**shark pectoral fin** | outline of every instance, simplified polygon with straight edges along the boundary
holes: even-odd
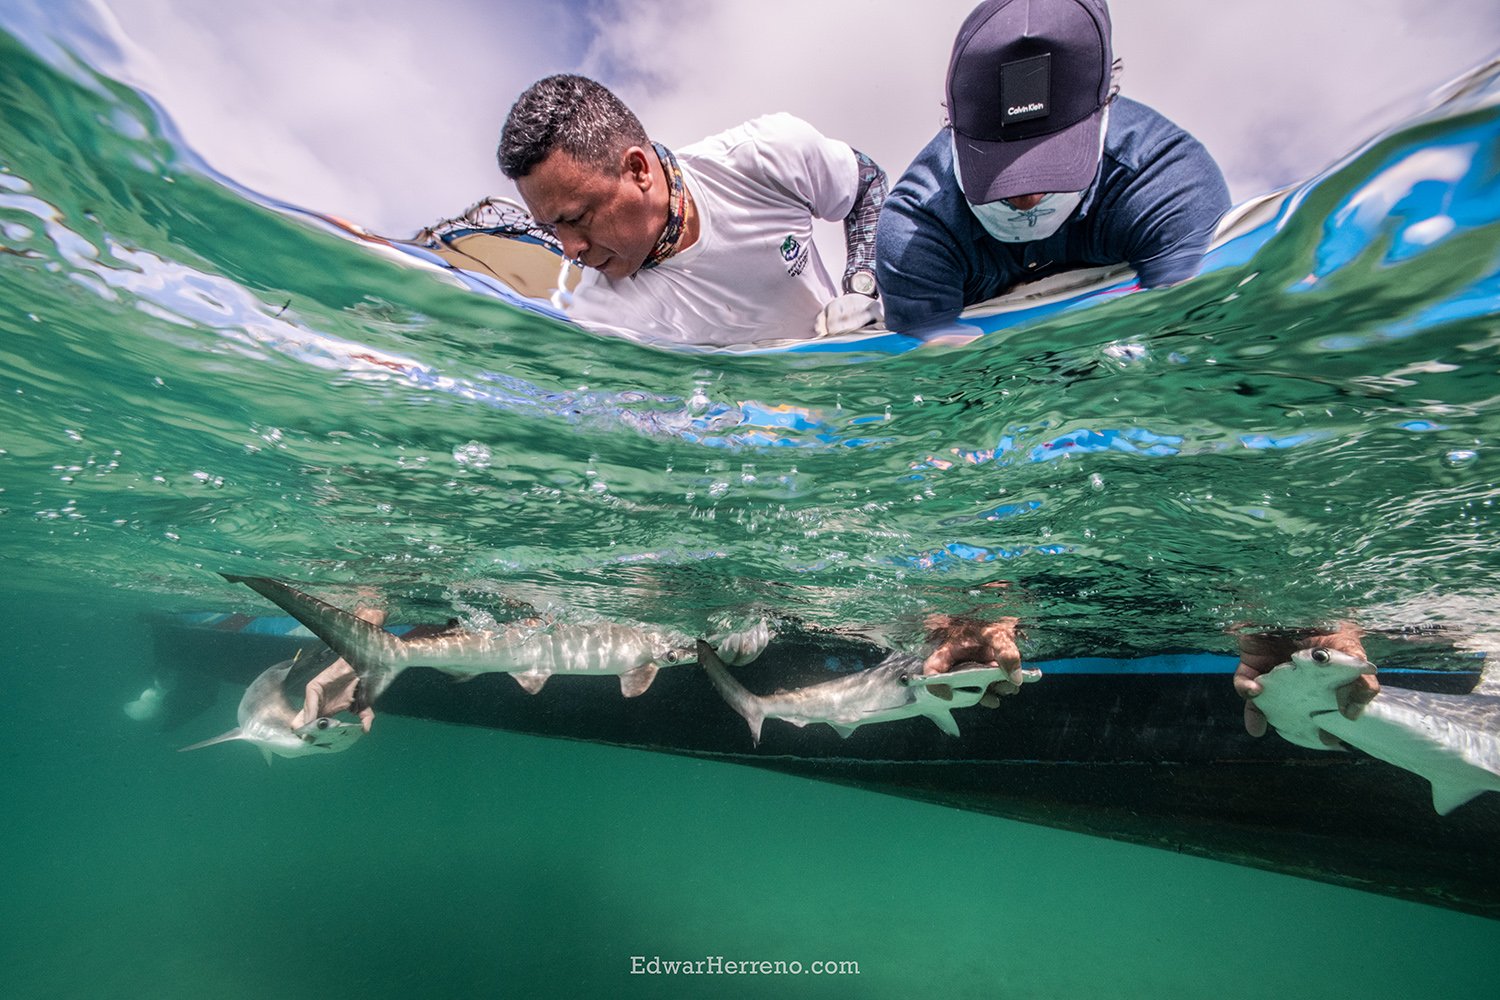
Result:
[[[639,696],[649,689],[658,671],[658,667],[653,663],[648,663],[625,672],[620,675],[620,682],[622,697],[631,698]]]
[[[1281,738],[1294,745],[1313,750],[1334,750],[1339,748],[1329,746],[1322,738],[1324,734],[1315,727],[1300,725],[1295,727],[1289,726],[1275,726],[1271,727]]]
[[[510,674],[527,693],[534,695],[540,691],[551,675],[549,671],[533,670],[522,673],[516,673]]]
[[[1481,794],[1486,789],[1469,785],[1433,782],[1432,787],[1432,795],[1434,808],[1437,814],[1444,816]]]
[[[954,737],[958,737],[960,732],[956,722],[948,709],[928,713],[928,717],[945,733]]]
[[[243,734],[241,728],[237,727],[229,731],[213,738],[180,748],[179,752],[191,751],[222,743],[243,739]]]
[[[258,748],[263,756],[268,767],[272,766],[273,762],[273,755],[269,747],[264,744],[257,744]]]
[[[1341,729],[1343,718],[1337,711],[1317,711],[1306,717],[1295,719],[1285,726],[1272,726],[1288,742],[1313,750],[1344,752],[1348,749],[1335,733]]]
[[[752,745],[757,748],[760,742],[763,723],[765,718],[764,714],[757,709],[752,708],[743,714],[749,727],[752,738]]]
[[[846,739],[853,734],[857,727],[843,724],[829,722],[830,726],[837,732],[839,736]]]
[[[935,697],[944,701],[952,701],[954,696],[952,687],[946,684],[936,683],[926,685],[925,690]]]

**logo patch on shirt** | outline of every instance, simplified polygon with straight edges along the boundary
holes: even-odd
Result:
[[[1049,112],[1050,84],[1050,52],[1037,56],[1001,64],[1001,98],[1003,109],[1002,125],[1008,125],[1047,116]]]
[[[805,269],[808,259],[808,249],[796,239],[794,235],[787,235],[780,247],[780,252],[784,260],[788,262],[788,274],[794,277],[798,276]]]

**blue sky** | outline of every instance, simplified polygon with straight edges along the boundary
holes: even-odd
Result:
[[[0,0],[0,26],[57,37],[101,69],[151,94],[170,112],[185,138],[214,167],[255,190],[401,237],[486,195],[513,193],[494,166],[493,149],[508,105],[530,81],[554,71],[584,71],[618,90],[658,140],[679,146],[767,111],[788,110],[873,155],[894,178],[941,123],[944,72],[951,41],[972,3],[900,0],[592,0],[568,3],[520,0],[240,0]],[[1500,49],[1500,4],[1487,0],[1251,0],[1228,4],[1187,0],[1114,0],[1115,52],[1125,60],[1124,93],[1152,105],[1196,134],[1220,160],[1237,201],[1317,172],[1380,129],[1421,107],[1430,90]]]

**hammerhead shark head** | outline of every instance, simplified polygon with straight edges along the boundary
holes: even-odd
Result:
[[[768,696],[756,696],[736,681],[712,647],[700,640],[697,644],[697,657],[718,692],[748,723],[753,743],[758,746],[765,718],[778,718],[800,727],[821,721],[846,738],[862,725],[922,715],[932,720],[943,732],[956,737],[960,732],[951,711],[976,705],[992,682],[1016,679],[1003,668],[961,668],[942,674],[922,675],[922,657],[896,652],[871,669],[789,691],[780,691]],[[1019,679],[1029,683],[1041,678],[1039,670],[1021,670]]]
[[[1435,812],[1444,816],[1485,791],[1500,791],[1500,696],[1493,694],[1448,695],[1384,687],[1354,720],[1346,718],[1338,709],[1335,691],[1364,674],[1376,673],[1374,664],[1332,649],[1316,648],[1296,651],[1290,661],[1258,677],[1262,691],[1253,701],[1282,736],[1297,745],[1323,750],[1337,749],[1321,736],[1325,733],[1372,756],[1422,776],[1430,782]]]
[[[293,616],[348,662],[361,679],[361,704],[370,705],[409,666],[428,666],[464,679],[483,673],[508,672],[528,693],[537,693],[552,674],[618,675],[623,696],[636,697],[649,689],[660,665],[692,660],[692,653],[668,634],[656,630],[610,623],[587,625],[554,623],[544,626],[511,625],[499,631],[457,630],[438,635],[401,639],[382,628],[273,579],[225,576],[228,580],[245,584]]]
[[[285,757],[293,757],[344,751],[361,736],[364,730],[359,724],[346,723],[325,714],[304,722],[298,719],[299,709],[293,706],[286,694],[287,681],[298,657],[268,667],[249,685],[239,704],[237,713],[239,726],[221,735],[180,749],[188,751],[236,740],[251,742],[259,748],[269,764],[273,754]]]

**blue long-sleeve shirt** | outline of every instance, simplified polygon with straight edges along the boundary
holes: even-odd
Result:
[[[1100,170],[1074,216],[1051,236],[1038,241],[1011,244],[992,239],[970,209],[954,176],[951,131],[945,127],[919,154],[886,199],[877,227],[876,272],[889,328],[907,332],[954,319],[965,306],[995,297],[1019,283],[1075,268],[1129,263],[1145,287],[1173,284],[1195,274],[1220,217],[1231,207],[1227,187],[1215,160],[1197,140],[1150,107],[1119,97],[1111,106]]]

